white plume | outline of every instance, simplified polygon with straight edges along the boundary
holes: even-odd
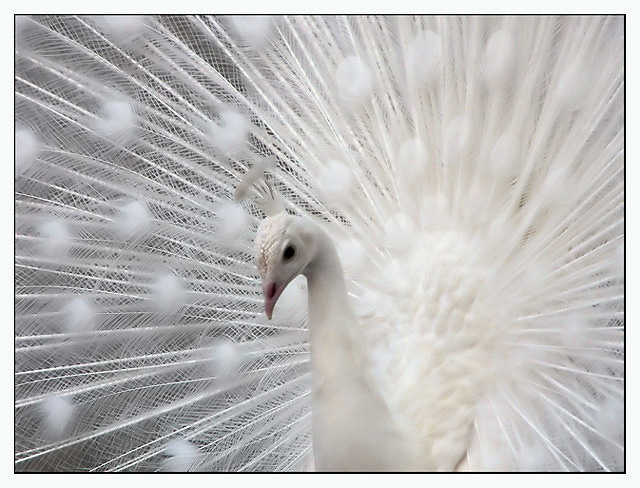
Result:
[[[307,327],[307,287],[303,278],[292,283],[267,321],[252,238],[262,217],[282,211],[312,219],[332,239],[342,262],[348,296],[363,337],[356,349],[370,362],[370,374],[397,424],[416,426],[415,440],[388,454],[412,457],[423,470],[624,471],[624,19],[618,16],[412,17],[19,16],[16,20],[15,83],[15,470],[22,471],[299,471],[313,468],[310,332]]]

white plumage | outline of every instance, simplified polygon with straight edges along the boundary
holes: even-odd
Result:
[[[16,215],[15,466],[18,471],[294,470],[419,471],[619,471],[624,469],[624,287],[623,20],[619,17],[104,17],[40,16],[16,20]]]

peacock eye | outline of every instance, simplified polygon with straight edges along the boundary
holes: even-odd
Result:
[[[284,260],[288,260],[294,257],[295,253],[295,249],[292,245],[288,245],[285,249],[283,253],[283,258]]]

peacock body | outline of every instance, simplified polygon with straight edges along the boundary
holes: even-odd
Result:
[[[326,470],[619,471],[624,469],[624,288],[623,19],[614,17],[124,17],[20,16],[16,18],[15,112],[16,124],[15,469],[19,471],[233,471]],[[278,295],[264,283],[276,262],[301,259],[306,245],[329,256],[320,266],[310,258],[288,275]],[[298,221],[313,234],[291,234]]]

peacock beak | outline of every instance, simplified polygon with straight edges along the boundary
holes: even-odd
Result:
[[[264,301],[265,312],[268,319],[271,320],[274,308],[277,301],[279,297],[282,293],[285,287],[286,286],[280,285],[274,280],[272,279],[265,278],[262,282]]]

